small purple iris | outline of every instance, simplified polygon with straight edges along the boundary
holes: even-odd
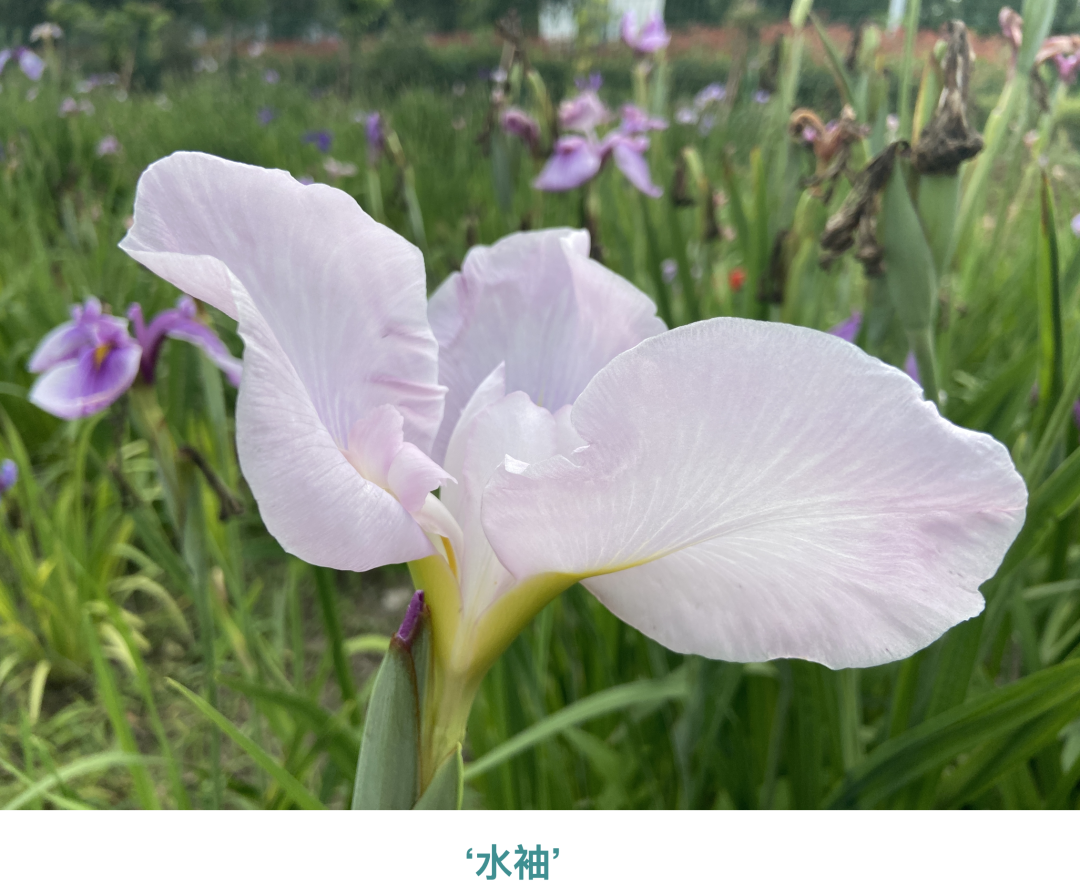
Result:
[[[1061,81],[1066,84],[1072,84],[1076,81],[1078,73],[1080,73],[1080,54],[1063,55],[1059,54],[1053,58]]]
[[[0,50],[0,73],[1,75],[9,60],[13,58],[17,61],[21,70],[32,81],[39,81],[43,74],[46,64],[37,54],[25,47],[18,47],[14,49],[6,48]]]
[[[266,106],[259,109],[257,115],[259,123],[263,126],[267,126],[276,118],[276,111],[270,107]]]
[[[573,134],[560,137],[554,147],[554,151],[533,184],[535,188],[545,191],[565,191],[582,185],[594,177],[608,158],[613,158],[617,167],[636,188],[653,198],[661,196],[664,191],[652,181],[648,163],[644,155],[650,144],[647,137],[639,135],[638,129],[656,129],[667,124],[659,119],[650,119],[645,113],[633,106],[624,107],[622,124],[619,129],[610,131],[601,139],[597,138],[593,128],[600,119],[606,120],[609,115],[601,103],[587,115],[576,116],[575,123],[586,132],[584,136]],[[560,108],[560,119],[564,112]]]
[[[136,303],[129,310],[129,316],[135,321],[136,337],[130,336],[128,320],[103,313],[100,301],[93,297],[72,308],[72,321],[56,328],[45,336],[30,359],[28,370],[39,375],[29,395],[29,401],[61,419],[74,419],[94,414],[108,407],[130,387],[141,369],[147,382],[152,381],[161,341],[167,336],[190,342],[202,348],[234,384],[238,384],[241,366],[210,329],[195,320],[195,308],[193,300],[183,295],[176,309],[159,314],[148,327],[143,325],[141,309]]]
[[[18,478],[18,468],[15,462],[8,458],[0,462],[0,496],[10,491],[16,485]]]
[[[1074,235],[1075,236],[1080,237],[1080,214],[1077,214],[1071,219],[1070,223],[1070,227]]]
[[[649,17],[645,24],[639,31],[637,27],[636,17],[631,10],[624,15],[621,25],[621,34],[625,43],[636,52],[642,54],[653,54],[667,47],[670,42],[670,36],[666,30],[662,17],[659,13],[655,13]]]
[[[103,313],[99,299],[90,296],[82,306],[72,307],[72,321],[56,328],[46,335],[30,359],[28,366],[30,372],[41,374],[30,391],[29,400],[53,415],[66,420],[94,414],[107,407],[129,388],[138,373],[142,347],[128,334],[128,320]]]
[[[333,137],[331,132],[324,130],[306,132],[301,139],[305,143],[314,145],[324,154],[329,152],[332,143]]]
[[[850,317],[828,330],[829,333],[849,342],[854,343],[862,324],[863,316],[861,311],[855,310]],[[914,353],[909,351],[904,363],[904,370],[917,384],[921,384],[917,363]]]
[[[510,107],[503,111],[500,117],[500,124],[504,132],[520,139],[535,151],[539,143],[541,135],[540,127],[536,120],[522,110],[515,107]]]
[[[280,80],[280,76],[277,70],[269,68],[264,71],[263,77],[265,82],[272,85],[277,84]]]
[[[373,167],[377,165],[385,149],[385,134],[380,113],[372,112],[365,117],[365,134],[368,146],[369,164]]]
[[[650,117],[647,112],[632,104],[627,104],[622,107],[620,128],[624,133],[631,134],[643,133],[652,130],[665,130],[668,126],[668,122],[664,119]]]
[[[760,104],[764,104],[768,102],[771,97],[771,93],[767,90],[759,89],[753,94],[753,102]]]

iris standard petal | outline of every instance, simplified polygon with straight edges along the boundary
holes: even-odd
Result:
[[[322,184],[302,186],[286,172],[240,164],[199,153],[177,153],[151,165],[140,178],[135,203],[135,223],[120,246],[141,263],[186,292],[236,317],[239,297],[249,296],[252,308],[263,317],[306,391],[319,419],[339,446],[344,446],[350,427],[374,408],[388,403],[405,417],[405,439],[428,451],[442,415],[442,390],[437,384],[437,346],[426,321],[426,288],[422,254],[406,240],[370,218],[347,193]]]
[[[34,383],[28,397],[31,402],[53,415],[63,419],[75,419],[94,414],[108,407],[130,387],[138,373],[141,350],[133,341],[123,345],[111,348],[105,356],[99,359],[92,348],[84,349],[77,358],[64,361],[49,368]]]
[[[523,463],[539,462],[553,456],[559,447],[558,423],[550,411],[536,406],[523,391],[500,396],[501,375],[496,371],[477,392],[463,416],[463,423],[455,432],[449,455],[453,457],[456,482],[445,484],[441,492],[443,501],[462,529],[462,553],[457,560],[463,615],[468,627],[516,583],[515,579],[497,559],[485,535],[481,518],[482,501],[487,483],[508,457]]]
[[[429,318],[439,344],[440,383],[448,387],[444,417],[431,457],[442,463],[449,440],[463,408],[484,379],[501,363],[505,363],[505,391],[524,391],[537,404],[553,412],[575,400],[594,375],[618,354],[666,328],[650,298],[627,281],[589,258],[588,232],[554,229],[512,235],[489,247],[476,247],[468,253],[460,273],[453,274],[437,290],[429,303]]]
[[[1027,491],[1005,448],[987,435],[960,429],[943,419],[910,378],[835,337],[795,326],[716,318],[658,336],[617,357],[590,383],[573,407],[572,423],[588,447],[523,469],[498,471],[484,494],[484,528],[500,561],[520,579],[550,570],[594,578],[585,583],[615,614],[672,649],[737,661],[799,656],[834,667],[872,665],[908,656],[984,606],[977,587],[993,574],[1023,523]]]
[[[237,444],[241,468],[256,498],[265,527],[287,551],[312,564],[355,571],[422,558],[433,553],[431,543],[401,503],[380,486],[365,479],[355,469],[320,418],[310,394],[267,321],[255,310],[247,296],[240,296],[240,332],[245,341],[244,370],[237,405]]]
[[[538,176],[533,183],[534,188],[546,191],[565,191],[582,185],[590,180],[599,172],[602,160],[598,145],[584,137],[561,137],[555,145],[553,153]]]

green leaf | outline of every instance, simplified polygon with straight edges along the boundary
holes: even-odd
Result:
[[[660,680],[644,680],[620,685],[586,697],[550,715],[492,749],[465,769],[465,779],[471,779],[483,775],[516,755],[533,747],[566,729],[612,712],[632,707],[653,706],[669,700],[687,698],[688,686],[684,675],[677,671]]]
[[[412,658],[402,643],[395,638],[378,671],[367,714],[356,772],[352,809],[411,809],[417,800],[419,792],[419,708],[415,673]]]
[[[116,751],[110,751],[78,759],[57,770],[51,775],[38,781],[5,804],[0,809],[7,810],[16,810],[42,796],[48,797],[48,793],[55,787],[82,776],[122,766],[145,768],[146,765],[158,762],[158,758]]]
[[[855,91],[840,53],[832,42],[817,15],[808,12],[809,18],[826,52],[826,61],[840,91],[842,104],[852,104]]]
[[[1047,417],[1060,397],[1064,387],[1063,332],[1061,300],[1060,268],[1054,205],[1047,174],[1042,170],[1035,270],[1035,287],[1039,319],[1039,339],[1041,360],[1039,377],[1040,399],[1043,420]]]
[[[1017,71],[1026,73],[1033,67],[1036,54],[1048,35],[1056,12],[1057,0],[1025,0],[1022,6],[1021,14],[1024,22],[1022,43],[1017,58]]]
[[[312,699],[296,693],[271,688],[237,678],[221,678],[223,684],[251,698],[269,703],[285,709],[293,721],[310,730],[326,742],[328,752],[346,775],[352,773],[356,765],[360,748],[360,735]]]
[[[881,745],[864,761],[848,772],[828,797],[824,807],[871,806],[899,791],[910,783],[938,770],[948,762],[990,740],[1015,730],[1067,705],[1080,712],[1080,660],[1074,660],[1038,672],[1002,688],[973,699],[940,714]]]
[[[910,332],[923,330],[931,325],[933,304],[937,289],[934,261],[919,219],[912,203],[905,176],[906,163],[898,157],[884,193],[880,224],[880,236],[885,255],[885,281],[897,313],[906,331]]]
[[[255,742],[205,700],[176,681],[168,678],[167,683],[196,707],[199,711],[255,761],[281,788],[299,807],[306,809],[325,809],[324,805],[307,790],[301,783],[279,764]]]
[[[447,758],[437,771],[428,787],[412,809],[420,810],[457,810],[461,808],[464,790],[464,766],[460,742],[454,754]]]
[[[803,27],[813,5],[813,0],[793,0],[789,14],[789,20],[794,30],[797,31]]]

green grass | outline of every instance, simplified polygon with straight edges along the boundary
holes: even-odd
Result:
[[[349,99],[332,90],[316,95],[299,79],[265,84],[261,62],[165,85],[161,94],[91,93],[94,114],[63,118],[56,113],[74,78],[44,80],[31,101],[23,75],[8,67],[0,102],[0,454],[20,463],[20,484],[0,503],[0,805],[28,807],[344,807],[350,802],[363,716],[380,654],[404,610],[405,569],[323,575],[285,555],[263,528],[239,473],[232,440],[234,393],[189,346],[167,347],[156,389],[174,440],[197,447],[246,505],[244,515],[221,522],[214,493],[194,478],[179,531],[156,473],[155,448],[137,435],[122,404],[92,420],[63,424],[26,403],[26,360],[43,334],[66,318],[69,305],[92,293],[118,311],[137,300],[151,313],[174,303],[175,291],[119,252],[140,171],[175,149],[196,149],[331,182],[317,149],[300,141],[307,130],[333,131],[332,158],[357,164],[358,174],[335,183],[371,211],[377,182],[387,224],[412,239],[422,214],[429,291],[459,265],[470,244],[489,243],[519,228],[594,224],[605,263],[658,299],[673,324],[729,313],[827,329],[859,307],[877,321],[866,347],[898,364],[908,348],[887,307],[850,257],[826,272],[817,267],[816,241],[847,187],[825,208],[799,184],[812,167],[808,154],[785,139],[786,118],[802,76],[788,55],[780,95],[763,107],[742,96],[706,138],[682,125],[655,136],[650,162],[666,197],[642,201],[615,170],[605,170],[586,194],[542,195],[528,186],[540,163],[510,147],[511,193],[500,195],[483,144],[488,86],[471,79],[459,90],[360,84]],[[1080,254],[1067,222],[1080,210],[1080,158],[1069,139],[1078,101],[1060,95],[1041,113],[1022,82],[996,131],[992,163],[966,172],[963,224],[949,266],[940,272],[933,340],[945,415],[959,424],[990,432],[1009,447],[1033,494],[1027,524],[999,574],[984,586],[988,609],[914,657],[888,666],[835,672],[797,660],[740,666],[673,654],[615,619],[579,586],[545,608],[487,676],[473,710],[466,747],[466,807],[1075,807],[1079,796],[1080,655],[1080,455],[1070,411],[1080,392]],[[390,118],[412,178],[387,158],[369,179],[360,111],[377,107]],[[884,113],[879,72],[851,76],[866,121]],[[119,137],[122,155],[97,159],[95,145],[108,133]],[[780,304],[760,304],[753,287],[768,280],[780,291]],[[978,107],[993,108],[1001,79],[990,74]],[[705,216],[718,190],[718,237],[711,237]],[[680,206],[670,202],[678,169],[688,171]],[[239,354],[233,323],[217,315],[218,329]],[[744,267],[749,285],[733,293],[728,273]],[[658,274],[666,257],[681,264],[673,283]],[[780,232],[785,268],[771,266]],[[256,116],[262,106],[277,112],[267,127]],[[629,98],[608,86],[611,105]]]

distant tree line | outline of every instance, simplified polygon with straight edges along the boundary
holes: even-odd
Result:
[[[271,39],[296,39],[311,33],[313,28],[328,30],[376,30],[399,23],[441,32],[489,26],[512,9],[518,10],[527,31],[536,31],[541,0],[152,0],[0,0],[0,45],[25,34],[35,23],[77,15],[124,13],[138,17],[161,11],[173,20],[201,25],[213,34],[230,28],[246,32],[262,26]],[[997,30],[997,16],[1003,0],[922,0],[921,25],[934,28],[949,19],[960,18],[975,30],[988,34]],[[666,20],[673,27],[723,24],[734,5],[746,0],[667,0]],[[885,19],[886,0],[815,0],[814,9],[826,20],[849,23]],[[1059,0],[1055,26],[1056,31],[1080,29],[1080,0]],[[766,16],[775,19],[786,17],[791,0],[755,0]],[[597,0],[571,0],[579,3]]]

